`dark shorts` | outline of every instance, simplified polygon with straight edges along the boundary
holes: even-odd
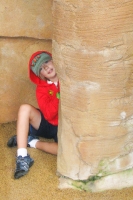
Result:
[[[57,135],[58,126],[55,126],[49,123],[44,117],[40,110],[39,110],[41,114],[41,122],[38,130],[36,130],[31,124],[30,127],[29,134],[31,135],[38,136],[49,139],[54,139],[55,142],[58,142]]]

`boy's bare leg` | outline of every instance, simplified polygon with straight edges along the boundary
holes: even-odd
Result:
[[[38,149],[46,152],[54,155],[57,155],[58,145],[56,142],[44,142],[38,141],[36,144],[36,148]]]
[[[41,115],[39,111],[37,109],[30,105],[26,104],[22,105],[21,105],[18,113],[17,128],[17,143],[18,149],[23,148],[27,149],[27,140],[29,128],[29,123],[36,129],[38,129],[41,121]],[[36,144],[36,148],[51,154],[57,155],[58,144],[54,142],[44,142],[38,141]]]
[[[26,104],[22,105],[21,105],[18,113],[17,128],[17,142],[18,148],[27,148],[27,140],[29,128],[29,123],[36,129],[38,129],[41,121],[41,115],[39,111],[37,109],[30,105]]]

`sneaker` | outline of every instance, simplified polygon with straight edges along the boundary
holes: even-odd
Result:
[[[13,147],[17,146],[17,138],[15,134],[14,136],[13,136],[8,140],[7,145],[9,147]]]
[[[23,157],[22,156],[18,156],[16,162],[16,169],[14,174],[14,178],[17,179],[18,179],[28,173],[30,167],[33,165],[34,161],[28,154],[27,156]]]
[[[8,140],[7,145],[9,147],[13,147],[17,146],[17,136],[15,135],[13,136]],[[39,139],[39,137],[30,135],[28,137],[27,143],[27,147],[31,147],[30,146],[28,143],[32,140],[35,139]]]

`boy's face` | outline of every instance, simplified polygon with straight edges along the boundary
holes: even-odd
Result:
[[[54,78],[56,75],[55,66],[54,68],[53,61],[51,60],[46,63],[42,64],[41,68],[40,69],[40,78],[43,78],[41,79],[45,78],[50,80]]]

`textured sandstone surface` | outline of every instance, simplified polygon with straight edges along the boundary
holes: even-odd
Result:
[[[33,52],[34,52],[41,49],[46,49],[51,52],[51,41],[28,39],[9,39],[10,38],[3,40],[2,38],[0,41],[0,53],[1,57],[0,66],[0,83],[1,87],[0,92],[0,123],[3,123],[16,120],[19,106],[24,103],[29,103],[33,105],[37,106],[36,102],[35,93],[35,86],[34,84],[30,82],[28,75],[28,66],[29,58]]]
[[[58,173],[75,180],[85,180],[92,176],[102,176],[122,171],[133,167],[132,156],[133,147],[133,59],[133,1],[126,1],[122,0],[118,1],[97,1],[85,0],[83,1],[59,0],[54,2],[53,9],[53,23],[54,27],[53,38],[53,56],[60,76],[61,88],[60,116],[59,127]]]
[[[17,37],[21,37],[21,36],[40,39],[51,39],[52,35],[52,16],[51,14],[52,0],[44,0],[46,1],[40,0],[31,0],[33,1],[28,0],[24,1],[20,0],[15,1],[17,0],[7,1],[1,0],[0,3],[0,36]]]
[[[33,105],[37,106],[35,96],[35,86],[29,81],[27,68],[28,64],[29,58],[33,52],[40,50],[47,50],[52,52],[52,43],[51,39],[52,35],[52,15],[51,10],[52,4],[52,0],[40,0],[36,1],[34,0],[30,1],[30,0],[23,1],[19,0],[5,1],[1,0],[0,3],[0,112],[1,110],[0,119],[0,123],[3,123],[16,120],[19,106],[23,103],[29,103]]]
[[[0,42],[0,53],[1,57],[0,66],[0,87],[1,85],[0,94],[0,108],[1,112],[0,117],[0,123],[3,123],[16,120],[19,106],[24,103],[29,103],[33,105],[37,106],[36,102],[35,91],[35,86],[34,84],[30,82],[28,75],[28,66],[29,58],[33,52],[34,52],[41,49],[46,49],[51,52],[51,41],[28,39],[15,39],[6,38],[5,40],[1,39]]]

